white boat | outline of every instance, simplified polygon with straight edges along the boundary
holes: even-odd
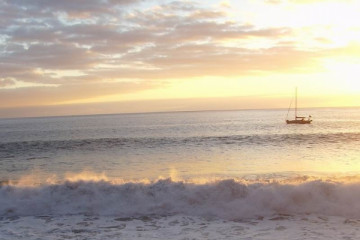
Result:
[[[295,118],[291,120],[286,119],[286,123],[289,124],[310,124],[312,122],[311,115],[310,115],[307,117],[297,116],[297,86],[295,89],[295,109],[294,107],[295,114]],[[288,115],[290,110],[291,105],[288,110]]]

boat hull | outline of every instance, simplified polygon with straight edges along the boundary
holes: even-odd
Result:
[[[286,120],[286,123],[289,124],[309,124],[313,121],[311,120]]]

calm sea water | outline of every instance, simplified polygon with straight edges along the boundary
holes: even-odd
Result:
[[[0,119],[0,172],[1,180],[17,180],[25,175],[32,174],[38,176],[56,175],[60,179],[69,173],[88,171],[103,173],[110,178],[118,178],[126,180],[153,179],[172,177],[173,179],[220,178],[230,178],[264,174],[282,175],[291,173],[310,174],[327,173],[357,174],[360,170],[360,108],[331,108],[327,109],[303,109],[303,115],[312,114],[314,121],[309,125],[285,125],[286,110],[259,110],[162,113],[132,114],[36,118],[12,119]]]

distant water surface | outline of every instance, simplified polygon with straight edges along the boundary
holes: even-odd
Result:
[[[54,175],[61,180],[66,174],[84,171],[103,173],[110,179],[136,180],[143,179],[155,180],[160,177],[177,179],[232,178],[255,175],[281,176],[289,174],[357,174],[360,170],[360,108],[330,108],[326,109],[304,109],[300,114],[313,116],[313,123],[309,125],[285,125],[286,110],[253,110],[231,111],[187,112],[105,115],[8,119],[0,119],[0,172],[1,180],[17,180],[25,175],[32,174],[38,177]]]

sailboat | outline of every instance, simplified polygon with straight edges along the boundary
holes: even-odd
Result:
[[[295,89],[295,118],[292,120],[290,120],[286,119],[286,123],[289,124],[310,124],[312,122],[311,115],[308,117],[297,116],[297,86]],[[289,114],[290,108],[289,106],[288,114]]]

